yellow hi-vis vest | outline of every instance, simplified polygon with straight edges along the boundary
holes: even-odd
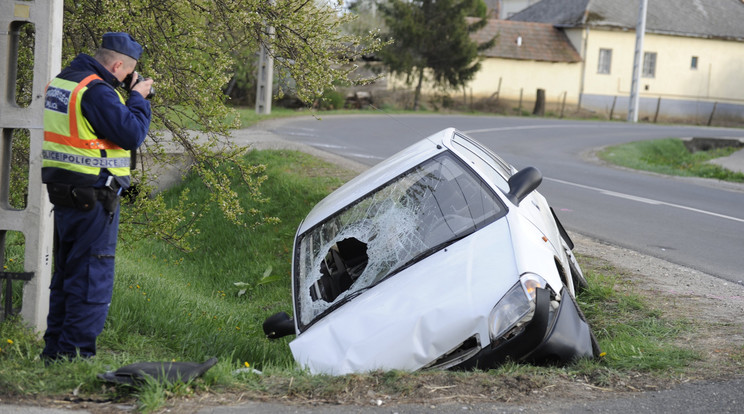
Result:
[[[111,175],[129,178],[130,172],[130,151],[123,149],[109,140],[98,138],[88,120],[82,115],[81,106],[82,97],[91,81],[102,79],[98,76],[91,74],[79,82],[56,78],[51,81],[47,87],[44,115],[44,140],[42,148],[43,159],[42,168],[47,171],[45,182],[65,182],[74,177],[75,185],[94,185],[102,169],[107,169]],[[124,99],[117,90],[121,104],[125,103]],[[105,156],[101,151],[105,149]]]

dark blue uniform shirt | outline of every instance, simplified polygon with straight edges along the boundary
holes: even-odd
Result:
[[[105,83],[91,84],[83,95],[81,106],[82,113],[94,130],[97,136],[111,141],[126,150],[134,151],[141,145],[147,135],[151,117],[151,110],[150,103],[139,93],[131,93],[124,106],[120,104],[119,97],[114,88],[120,84],[116,77],[91,56],[84,54],[79,54],[69,65],[69,70],[96,73]],[[110,174],[105,170],[95,186],[99,187],[103,185]]]

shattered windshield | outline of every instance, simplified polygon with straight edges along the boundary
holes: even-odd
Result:
[[[450,152],[445,152],[412,169],[316,226],[301,236],[297,245],[296,268],[298,280],[296,296],[301,326],[307,325],[320,315],[332,309],[405,267],[409,266],[449,244],[489,224],[505,214],[505,208],[486,184]]]

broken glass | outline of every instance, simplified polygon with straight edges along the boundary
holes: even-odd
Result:
[[[297,262],[298,304],[301,327],[311,323],[318,317],[402,269],[411,265],[451,243],[491,223],[505,214],[505,208],[490,188],[451,152],[445,152],[412,169],[315,226],[299,238]]]

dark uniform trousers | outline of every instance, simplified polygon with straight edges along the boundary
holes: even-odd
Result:
[[[117,202],[113,216],[105,210],[102,203],[97,203],[91,211],[83,211],[72,207],[54,206],[56,251],[55,256],[55,269],[50,288],[50,306],[44,338],[46,345],[41,356],[52,358],[81,356],[86,357],[94,356],[96,352],[96,338],[102,332],[112,297],[114,278],[114,265],[119,219],[119,207]]]

